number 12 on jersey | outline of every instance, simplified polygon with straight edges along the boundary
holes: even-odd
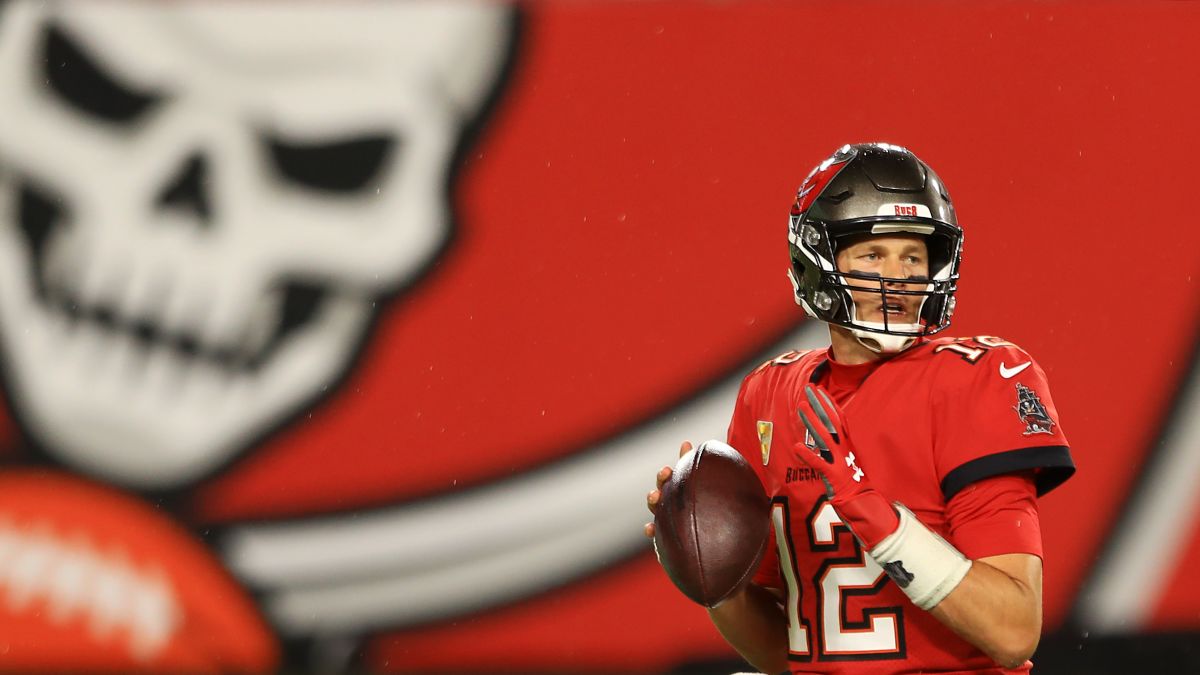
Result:
[[[789,657],[795,660],[811,661],[816,646],[816,659],[823,661],[870,660],[901,658],[905,656],[903,608],[899,606],[864,608],[854,620],[847,616],[847,598],[873,596],[880,592],[888,580],[881,567],[861,550],[861,546],[827,500],[822,497],[805,520],[807,542],[793,542],[789,501],[784,497],[777,497],[772,504],[772,520],[780,561],[780,570],[787,589],[786,607],[788,620]],[[811,579],[811,587],[807,587],[797,565],[796,543],[809,549],[803,555],[820,560]],[[815,628],[803,612],[803,594],[810,589],[815,594],[818,622]],[[838,537],[853,544],[852,555],[839,554],[844,547]]]

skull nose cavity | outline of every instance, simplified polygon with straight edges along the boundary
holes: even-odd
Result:
[[[195,215],[199,225],[206,227],[211,226],[212,209],[208,184],[208,161],[203,155],[196,153],[187,158],[173,178],[167,183],[158,197],[157,204],[160,208],[178,209]]]
[[[48,291],[43,269],[48,242],[54,230],[65,222],[66,211],[60,200],[29,182],[23,182],[19,189],[18,206],[18,222],[30,251],[33,265],[37,271],[34,276],[35,290],[43,299]]]

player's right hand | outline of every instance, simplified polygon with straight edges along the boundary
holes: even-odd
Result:
[[[656,510],[661,499],[661,488],[671,476],[673,472],[671,466],[664,466],[656,473],[656,488],[648,493],[646,498],[647,506],[652,515],[656,513]],[[648,538],[653,539],[655,534],[655,528],[653,520],[644,524],[644,530],[645,534]],[[681,457],[692,449],[692,444],[688,441],[684,441],[680,447],[679,456]]]

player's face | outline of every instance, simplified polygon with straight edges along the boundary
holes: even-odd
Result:
[[[923,237],[911,234],[868,235],[844,244],[837,253],[836,260],[839,271],[896,279],[913,279],[914,283],[889,282],[885,284],[887,290],[923,290],[929,274],[928,248]],[[871,292],[851,292],[858,320],[883,323],[885,313],[889,323],[917,323],[923,297],[918,295],[888,295],[885,304],[877,283],[866,280],[847,278],[849,285],[871,289]]]

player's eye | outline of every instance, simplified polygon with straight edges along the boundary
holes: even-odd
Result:
[[[90,116],[112,123],[131,123],[162,99],[156,92],[138,91],[107,73],[96,60],[87,55],[65,32],[54,26],[47,26],[42,47],[44,75],[48,85],[65,103]]]
[[[352,193],[364,189],[380,173],[393,152],[396,142],[392,137],[381,135],[365,135],[323,142],[295,142],[277,137],[267,137],[266,142],[272,162],[280,175],[289,181],[308,188],[335,193]]]

